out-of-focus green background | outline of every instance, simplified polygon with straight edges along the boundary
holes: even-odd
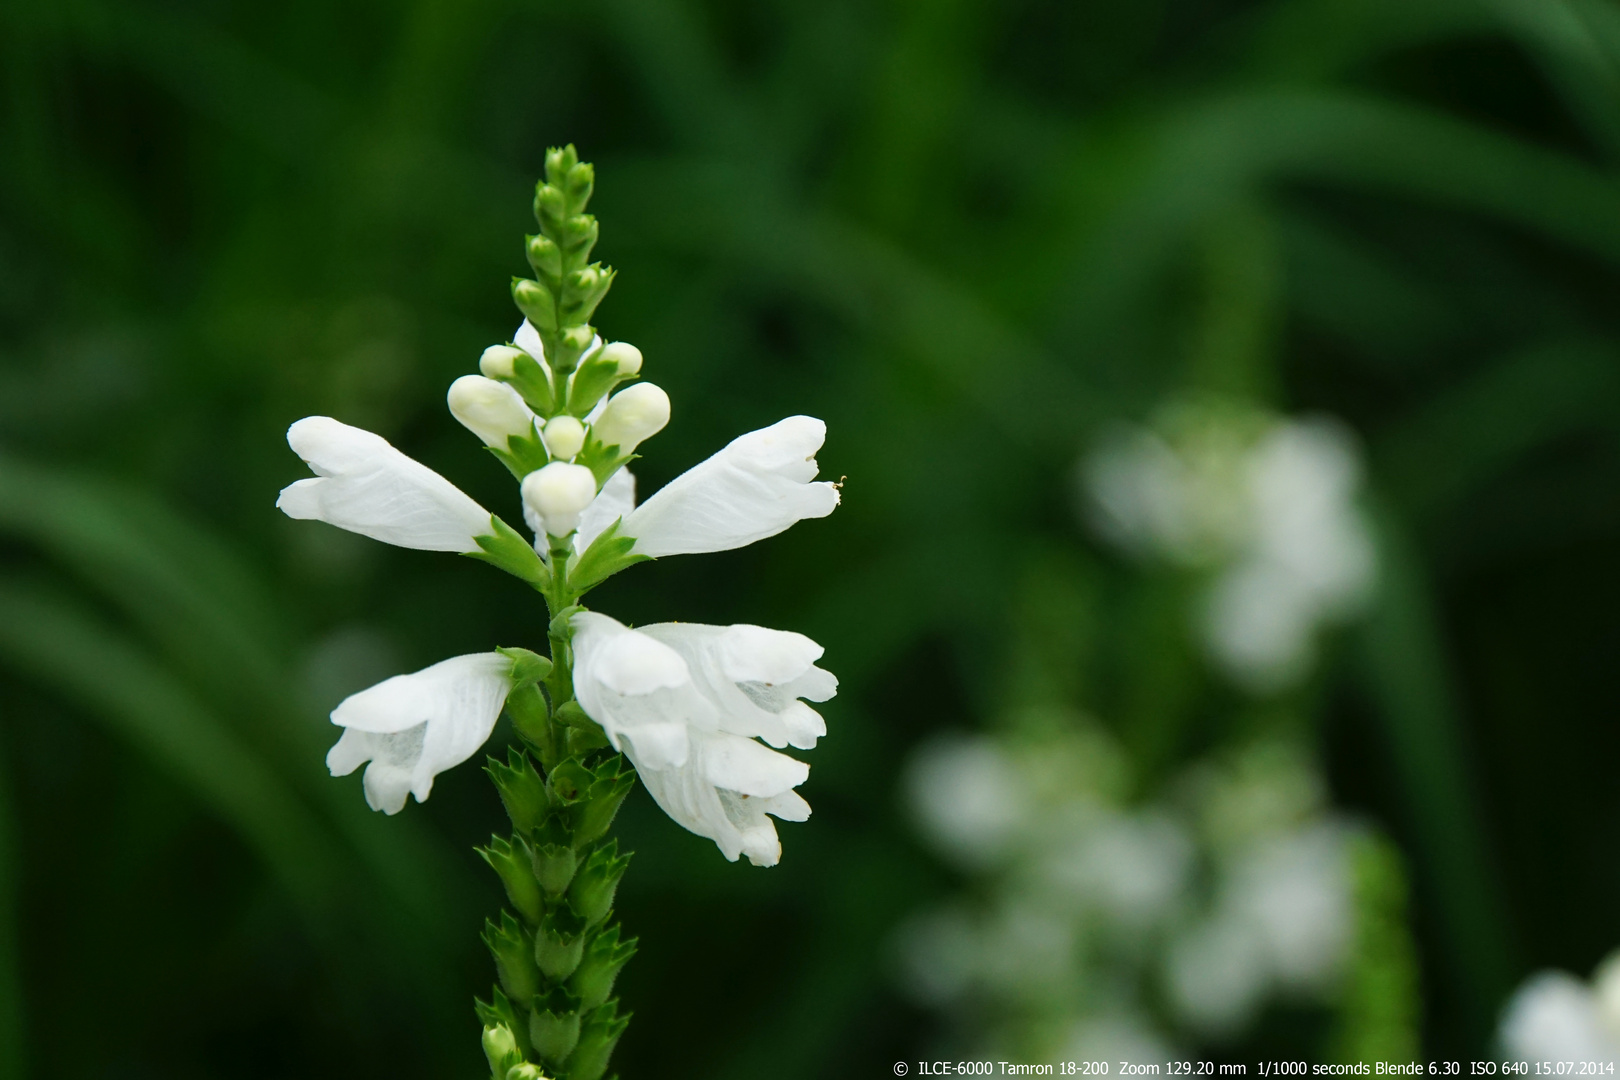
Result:
[[[933,732],[982,729],[1018,690],[1021,604],[1074,633],[1072,703],[1102,718],[1149,776],[1221,743],[1232,696],[1193,664],[1138,574],[1095,542],[1075,512],[1074,463],[1106,423],[1199,390],[1345,418],[1362,437],[1383,564],[1373,609],[1335,639],[1305,701],[1336,801],[1395,837],[1412,880],[1425,1053],[1482,1054],[1504,998],[1527,971],[1550,964],[1583,973],[1620,941],[1617,626],[1620,588],[1620,6],[1609,0],[483,0],[218,2],[7,0],[0,21],[0,1075],[52,1077],[472,1077],[482,1070],[470,1002],[492,979],[476,930],[501,897],[472,850],[502,818],[488,781],[471,764],[441,776],[430,801],[388,820],[365,809],[356,780],[325,776],[326,711],[347,692],[456,653],[544,641],[538,604],[520,585],[471,561],[389,548],[276,513],[275,491],[306,472],[283,440],[292,419],[320,412],[378,431],[513,521],[515,490],[443,406],[445,386],[517,326],[508,292],[545,147],[572,141],[597,166],[601,256],[621,272],[597,325],[641,347],[675,414],[637,466],[646,492],[741,432],[798,411],[827,419],[823,476],[848,478],[839,512],[744,551],[637,567],[592,599],[622,620],[751,621],[810,633],[843,681],[806,790],[815,818],[786,827],[780,868],[731,865],[635,793],[620,826],[636,856],[619,908],[643,949],[619,984],[636,1017],[615,1061],[625,1078],[864,1077],[949,1041],[941,1019],[900,994],[891,957],[895,926],[960,883],[914,836],[897,791],[908,749]]]

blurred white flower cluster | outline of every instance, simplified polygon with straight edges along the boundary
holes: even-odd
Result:
[[[1599,965],[1588,984],[1563,971],[1542,971],[1532,976],[1517,990],[1504,1009],[1499,1034],[1502,1053],[1511,1058],[1529,1062],[1566,1061],[1620,1064],[1620,951],[1615,952]]]
[[[913,996],[930,1005],[989,1020],[989,1029],[959,1033],[1022,1061],[1055,1054],[1069,1059],[1166,1060],[1177,1045],[1237,1036],[1274,999],[1326,1001],[1337,989],[1355,926],[1349,825],[1324,809],[1323,785],[1305,757],[1282,743],[1255,744],[1230,759],[1202,763],[1180,776],[1158,800],[1131,806],[1125,756],[1096,726],[1068,724],[1041,738],[954,737],[923,745],[909,764],[905,788],[919,826],[942,855],[978,878],[978,898],[916,917],[900,933],[903,980]]]
[[[1215,575],[1200,617],[1200,633],[1212,657],[1235,682],[1255,693],[1271,693],[1295,683],[1311,669],[1317,628],[1352,614],[1374,580],[1377,562],[1369,531],[1355,504],[1361,476],[1360,458],[1351,432],[1330,418],[1279,419],[1236,406],[1182,404],[1161,413],[1151,426],[1121,428],[1108,437],[1081,463],[1081,480],[1094,523],[1107,538],[1129,551]]]

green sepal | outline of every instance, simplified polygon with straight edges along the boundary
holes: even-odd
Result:
[[[486,447],[489,452],[502,462],[511,474],[520,481],[530,473],[539,469],[550,462],[550,456],[537,432],[531,424],[531,435],[509,435],[506,449]]]
[[[605,444],[593,437],[589,437],[576,458],[575,462],[591,469],[599,488],[620,468],[637,459],[640,455],[621,452],[618,444]]]
[[[511,1068],[505,1076],[503,1080],[548,1080],[543,1070],[538,1066],[529,1062],[521,1062]]]
[[[535,329],[542,334],[555,334],[559,327],[557,319],[557,298],[550,288],[542,282],[533,279],[513,277],[511,287],[511,293],[515,304]],[[556,367],[553,358],[548,355],[547,359]]]
[[[531,848],[533,875],[545,895],[555,899],[561,897],[570,886],[578,867],[578,855],[571,843],[544,843]]]
[[[635,537],[619,535],[623,518],[616,520],[599,534],[573,565],[567,582],[576,595],[581,595],[625,568],[650,559],[650,556],[633,552],[636,541]]]
[[[557,405],[549,378],[537,360],[526,353],[514,360],[512,377],[505,380],[517,390],[532,410],[542,417],[551,415]]]
[[[558,722],[571,727],[579,727],[598,726],[586,713],[577,700],[570,700],[559,706],[555,711],[555,717]]]
[[[553,666],[551,659],[521,647],[497,647],[496,652],[512,661],[511,680],[514,688],[530,686],[542,681],[551,673]]]
[[[503,763],[492,756],[487,759],[486,771],[494,783],[510,819],[520,834],[528,834],[540,828],[550,812],[551,800],[543,780],[524,751],[509,746],[507,762]]]
[[[506,1077],[509,1070],[523,1061],[523,1053],[519,1048],[516,1036],[505,1022],[484,1026],[481,1042],[493,1077]]]
[[[582,1008],[588,1011],[604,1003],[610,995],[618,974],[638,950],[638,939],[620,940],[620,927],[615,924],[599,931],[588,943],[579,966],[568,982],[570,990],[579,997]]]
[[[615,839],[595,849],[578,869],[568,892],[568,905],[589,925],[594,925],[605,919],[611,910],[617,888],[629,864],[632,853],[618,854],[617,840]]]
[[[577,968],[582,958],[587,924],[566,905],[556,905],[547,912],[534,936],[533,949],[533,961],[548,979],[557,982],[565,981]]]
[[[554,736],[549,722],[550,711],[546,701],[538,686],[532,684],[516,688],[508,693],[504,707],[513,724],[514,728],[524,741],[539,751],[542,762],[550,761],[555,755]]]
[[[549,790],[554,799],[564,804],[573,803],[587,796],[590,789],[595,780],[594,772],[575,759],[570,759],[561,763],[552,769],[548,777]],[[575,841],[577,847],[581,843],[576,836]]]
[[[594,778],[586,797],[570,808],[573,826],[574,842],[580,846],[593,842],[608,831],[619,809],[635,782],[635,770],[626,767],[623,755],[616,755],[596,765]]]
[[[561,178],[563,188],[572,206],[583,209],[591,197],[594,190],[594,168],[590,163],[575,161]]]
[[[521,836],[514,836],[510,842],[498,836],[492,836],[489,846],[474,849],[501,878],[512,907],[530,925],[538,925],[544,910],[540,886],[532,866],[531,853]]]
[[[581,1031],[582,1020],[577,997],[559,986],[538,997],[534,1002],[530,1017],[530,1038],[535,1054],[554,1066],[561,1066],[576,1047]]]
[[[522,1019],[517,1009],[498,985],[492,988],[491,1002],[487,1003],[475,997],[475,1011],[481,1023],[486,1027],[504,1025],[512,1032],[522,1053],[526,1056],[530,1051],[528,1036],[527,1009],[523,1010]]]
[[[572,630],[571,621],[574,615],[587,610],[583,605],[573,604],[558,612],[550,621],[548,625],[548,633],[549,637],[571,640],[572,636]]]
[[[604,749],[611,745],[604,731],[593,722],[578,726],[568,725],[563,732],[563,742],[567,752],[574,756],[582,756],[596,750]]]
[[[544,592],[549,588],[551,581],[550,571],[530,543],[497,516],[491,514],[492,535],[479,536],[474,539],[482,550],[464,553],[469,557],[490,563],[528,583],[537,590]]]
[[[566,1074],[569,1080],[600,1080],[606,1070],[611,1055],[633,1014],[618,1014],[618,999],[612,999],[592,1011],[583,1023],[578,1044],[566,1064]]]
[[[619,375],[617,361],[604,355],[604,350],[599,350],[578,367],[571,382],[566,411],[577,417],[584,418],[597,403],[621,381],[640,377]]]
[[[540,983],[533,940],[528,930],[509,912],[502,910],[500,926],[487,919],[482,937],[494,958],[500,983],[510,997],[519,1001],[528,1001],[538,992]]]

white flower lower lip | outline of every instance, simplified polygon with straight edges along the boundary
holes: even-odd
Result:
[[[828,700],[836,691],[836,678],[813,664],[823,650],[805,636],[760,627],[667,623],[632,630],[602,614],[575,615],[575,694],[581,705],[635,765],[648,790],[671,817],[691,831],[714,840],[729,860],[745,855],[756,865],[772,865],[780,858],[779,840],[767,814],[785,820],[805,820],[811,808],[792,790],[807,779],[809,766],[755,742],[756,735],[777,746],[811,747],[825,730],[819,716],[799,699]]]
[[[327,765],[334,776],[347,775],[369,760],[363,786],[369,806],[392,815],[400,810],[411,793],[420,802],[427,800],[436,774],[463,762],[485,744],[511,688],[512,661],[497,652],[460,655],[411,674],[396,676],[345,699],[331,714],[332,722],[346,729],[327,755]]]

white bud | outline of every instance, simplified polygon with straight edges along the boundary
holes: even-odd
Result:
[[[641,442],[663,428],[670,418],[670,404],[667,394],[653,383],[638,383],[616,394],[608,403],[602,414],[593,426],[593,433],[605,446],[617,445],[624,454],[632,453]]]
[[[514,377],[516,360],[527,355],[523,350],[509,345],[493,345],[486,349],[480,357],[479,368],[483,375],[492,379],[509,379]]]
[[[627,377],[638,374],[642,368],[643,359],[641,351],[636,347],[626,342],[612,342],[604,347],[601,356],[616,363],[618,375]]]
[[[586,435],[586,429],[582,421],[570,415],[560,415],[549,420],[543,429],[542,438],[548,453],[555,459],[572,459],[582,449]]]
[[[455,418],[490,446],[505,451],[510,436],[527,436],[532,434],[535,417],[518,392],[507,384],[479,375],[466,375],[452,383],[447,396],[448,405]]]
[[[526,505],[541,522],[546,533],[555,537],[565,537],[576,530],[581,515],[596,496],[596,482],[592,471],[584,466],[559,462],[553,462],[525,477],[521,486],[521,494]]]

